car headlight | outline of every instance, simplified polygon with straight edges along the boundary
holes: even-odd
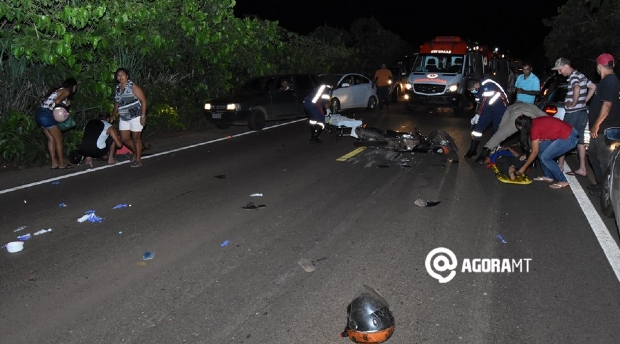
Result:
[[[454,84],[450,85],[448,89],[450,93],[451,92],[456,92],[458,89],[458,84]]]
[[[230,110],[230,111],[238,109],[237,108],[237,104],[231,103],[226,105],[226,110]]]
[[[205,103],[204,108],[204,109],[208,111],[211,110],[211,104],[209,103]]]
[[[388,80],[388,84],[392,85],[390,84],[392,84],[392,80]]]
[[[413,89],[412,88],[412,87],[411,83],[407,83],[406,85],[406,89],[409,90]]]

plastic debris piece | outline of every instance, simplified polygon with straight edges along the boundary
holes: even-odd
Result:
[[[440,203],[442,201],[427,201],[419,198],[413,203],[420,207],[431,207],[436,205]]]
[[[95,213],[95,210],[88,210],[84,213],[87,214]]]
[[[261,197],[264,195],[261,193],[253,193],[255,194],[251,194],[250,197]]]
[[[13,232],[17,232],[21,231],[27,227],[26,225],[22,226],[21,226],[15,229]]]
[[[118,234],[121,235],[122,235],[122,231],[119,231]]]
[[[220,246],[223,247],[227,246],[230,242],[229,240],[224,240],[226,241],[222,242]]]
[[[58,181],[54,181],[50,184],[55,185],[57,185],[61,183]]]
[[[51,232],[52,230],[50,227],[49,229],[45,230],[47,229],[42,229],[38,231],[33,234],[33,235],[37,236],[36,235],[44,234],[48,232]]]
[[[17,239],[21,241],[25,241],[31,238],[31,234],[29,232],[28,234],[22,235],[17,237]]]
[[[316,270],[314,263],[312,260],[304,258],[303,258],[298,261],[298,264],[303,268],[305,272],[312,272]]]
[[[243,209],[250,210],[257,209],[265,207],[265,205],[255,205],[255,204],[251,202],[249,203],[243,207]]]
[[[226,176],[224,175],[216,175],[215,178],[222,179],[226,179]]]
[[[66,207],[68,206],[64,203],[60,203],[59,206],[60,207]]]
[[[143,260],[149,260],[154,258],[154,253],[152,252],[148,252],[148,251],[143,254]]]
[[[113,209],[118,209],[128,207],[128,205],[126,204],[120,204],[116,205]]]
[[[90,212],[77,219],[77,221],[81,223],[87,221],[92,222],[90,223],[98,222],[102,222],[103,218],[102,218],[98,216],[93,212],[91,214]]]
[[[507,243],[507,241],[499,234],[498,233],[497,238],[503,243]]]

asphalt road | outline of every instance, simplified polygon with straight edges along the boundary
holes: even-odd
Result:
[[[323,135],[324,144],[309,144],[307,123],[299,120],[254,133],[241,126],[179,136],[156,142],[140,168],[130,168],[126,162],[108,168],[103,161],[91,171],[83,165],[64,172],[40,168],[0,173],[1,242],[15,241],[15,236],[49,228],[53,231],[30,238],[21,253],[0,252],[0,343],[346,343],[350,340],[338,337],[346,323],[346,307],[362,284],[375,288],[389,303],[397,325],[389,343],[620,343],[620,296],[617,228],[612,219],[599,217],[598,199],[582,191],[588,180],[571,178],[572,187],[554,191],[541,181],[528,185],[501,184],[489,170],[461,157],[461,163],[450,163],[445,154],[399,154],[380,149],[366,149],[344,161],[336,160],[356,149],[353,138]],[[451,134],[464,154],[469,145],[469,118],[454,116],[451,110],[419,109],[409,114],[400,103],[381,116],[377,111],[348,112],[372,126],[410,132],[415,126],[425,133],[442,128]],[[427,255],[437,247],[449,248],[459,261],[453,279],[443,284],[426,272]],[[525,264],[514,272],[461,272],[475,258],[516,260]],[[89,209],[102,219],[101,223],[76,222]],[[417,207],[417,199],[440,201],[435,207]],[[306,272],[299,260],[309,261],[314,271]],[[252,210],[242,209],[249,203],[265,206]],[[143,260],[145,252],[155,253],[153,259]],[[576,165],[576,157],[568,157],[568,164]],[[129,207],[112,209],[122,203]]]

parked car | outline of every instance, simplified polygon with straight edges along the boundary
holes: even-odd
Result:
[[[604,135],[606,142],[610,144],[610,160],[608,169],[605,172],[605,177],[601,194],[600,199],[601,210],[604,215],[610,217],[615,217],[617,227],[620,235],[620,227],[617,226],[620,224],[620,142],[620,127],[606,129]]]
[[[558,76],[546,80],[541,91],[539,99],[536,103],[537,106],[549,115],[562,120],[564,119],[565,111],[564,103],[568,89],[568,83],[566,77]],[[587,124],[584,134],[584,142],[587,149],[590,139],[589,126]]]
[[[356,108],[362,108],[373,109],[378,105],[378,100],[373,82],[367,77],[361,74],[353,73],[345,74],[324,74],[319,76],[320,83],[333,86],[332,96],[330,102],[331,110],[336,113],[342,110]]]
[[[225,129],[238,122],[247,122],[248,127],[253,130],[259,130],[265,127],[265,121],[288,119],[304,117],[303,100],[319,83],[316,75],[306,74],[278,74],[255,77],[246,82],[227,96],[207,101],[204,106],[205,117],[221,129]],[[288,82],[288,90],[279,90],[283,80]]]

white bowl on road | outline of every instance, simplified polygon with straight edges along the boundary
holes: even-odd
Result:
[[[15,241],[17,242],[11,242],[7,244],[6,245],[7,251],[11,253],[22,251],[24,246],[24,242],[20,241]]]

